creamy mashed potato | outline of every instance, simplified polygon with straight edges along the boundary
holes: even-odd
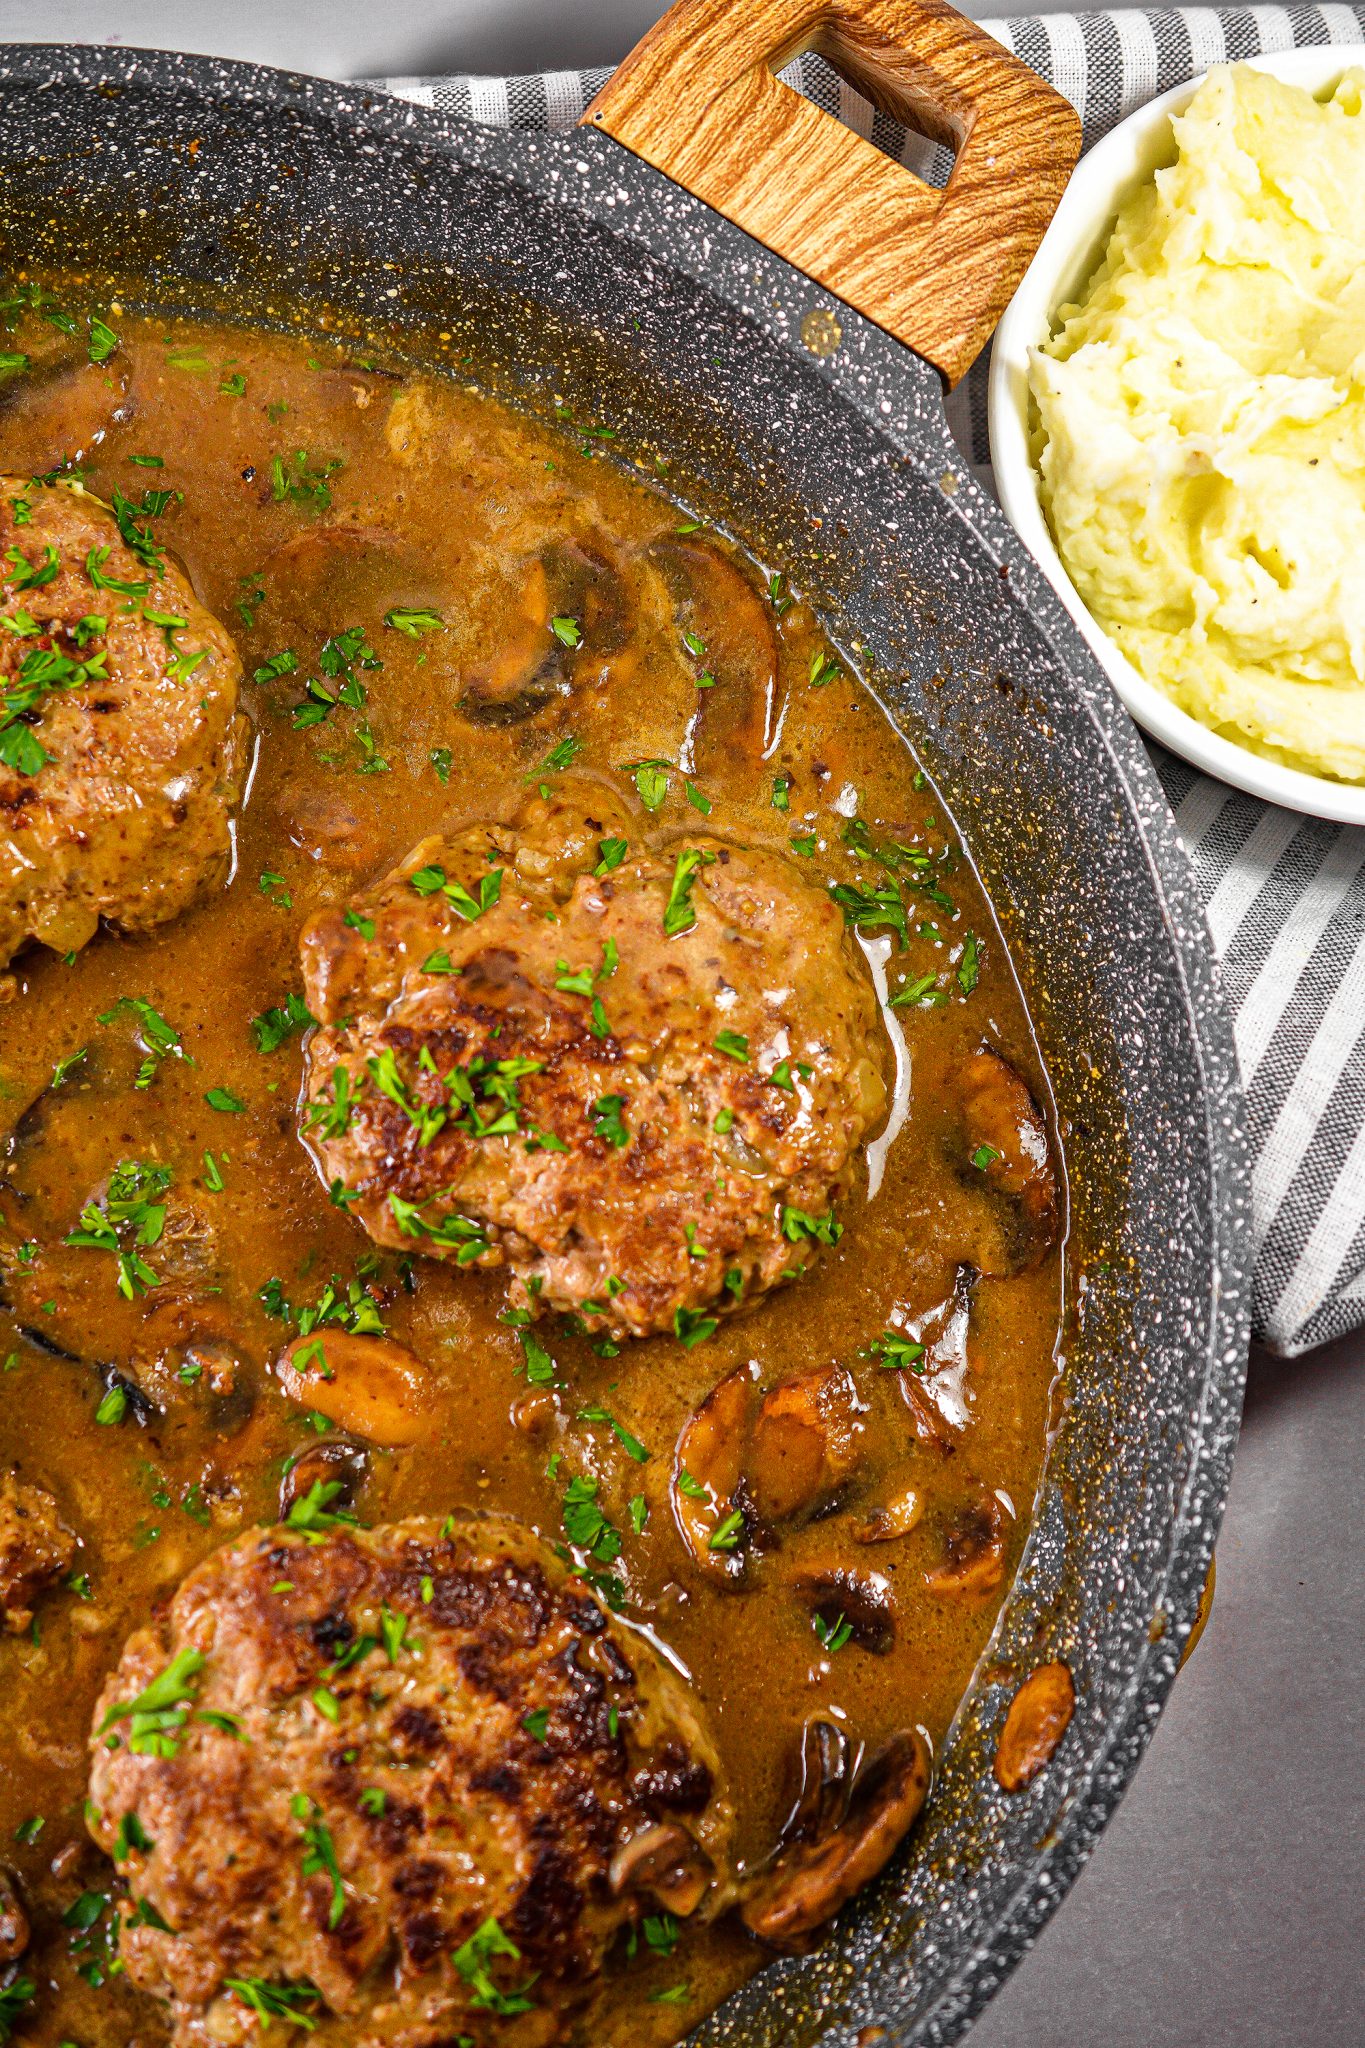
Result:
[[[1245,67],[1217,67],[1173,127],[1180,155],[1121,212],[1100,268],[1030,365],[1043,500],[1063,562],[1088,607],[1143,675],[1196,717],[1238,742],[1294,766],[1347,781],[1365,781],[1365,71],[1349,72],[1326,101]]]

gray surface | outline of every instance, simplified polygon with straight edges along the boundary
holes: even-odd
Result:
[[[0,28],[6,41],[111,41],[213,54],[293,67],[331,77],[399,76],[464,70],[497,73],[613,63],[665,9],[660,0],[440,0],[251,0],[105,0],[0,0]],[[973,16],[1055,13],[1066,0],[976,0],[962,9]]]
[[[1359,2048],[1364,2032],[1361,1753],[1361,1646],[1365,1641],[1365,1572],[1361,1568],[1363,1338],[1354,1337],[1296,1362],[1253,1356],[1244,1426],[1218,1553],[1217,1594],[1208,1627],[1176,1686],[1138,1776],[1066,1903],[971,2032],[975,2048]]]
[[[1353,2048],[1365,2038],[1362,1948],[1361,1649],[1365,1636],[1365,1576],[1361,1568],[1363,1338],[1287,1366],[1263,1357],[1254,1361],[1246,1424],[1219,1554],[1219,1593],[1209,1630],[1177,1687],[1136,1783],[1060,1914],[972,2032],[974,2048]],[[499,70],[610,61],[659,9],[649,0],[466,0],[435,10],[424,0],[340,0],[283,7],[278,0],[182,0],[174,7],[130,0],[5,0],[0,19],[7,38],[118,40],[215,51],[342,76],[456,68]],[[1031,4],[973,7],[972,12],[1047,11]]]

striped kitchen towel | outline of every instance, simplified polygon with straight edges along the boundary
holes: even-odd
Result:
[[[1365,1323],[1365,831],[1305,818],[1236,793],[1154,748],[1153,755],[1201,888],[1233,1018],[1254,1152],[1253,1205],[1258,1248],[1254,1294],[1255,1334],[1284,1356],[1297,1354]],[[987,22],[983,25],[1064,93],[1081,113],[1087,147],[1141,103],[1213,64],[1298,46],[1365,42],[1365,4],[1092,12]],[[387,89],[442,111],[498,125],[540,129],[572,126],[609,72],[596,70],[501,78],[394,79]],[[816,57],[797,58],[782,75],[787,82],[922,176],[942,183],[950,159],[876,110]],[[989,487],[984,361],[948,403],[952,428],[977,474]]]

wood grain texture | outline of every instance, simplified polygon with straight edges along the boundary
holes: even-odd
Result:
[[[1072,106],[1045,82],[942,0],[679,0],[619,68],[583,116],[916,351],[955,385],[983,347],[1044,233],[1080,150],[1080,125]],[[890,117],[958,150],[947,188],[935,190],[777,80],[773,72],[806,50],[815,50]]]

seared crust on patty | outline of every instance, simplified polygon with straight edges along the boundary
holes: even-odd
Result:
[[[62,1525],[56,1500],[44,1488],[20,1482],[11,1472],[0,1481],[0,1624],[10,1633],[22,1633],[30,1626],[36,1601],[69,1568],[77,1548],[76,1538]]]
[[[168,2002],[176,2048],[254,2040],[256,2020],[230,1981],[316,1987],[305,2009],[324,2018],[319,2040],[416,2048],[470,2035],[520,2048],[555,2041],[618,1930],[660,1899],[644,1887],[642,1851],[660,1842],[665,1870],[649,1870],[678,1911],[677,1872],[704,1911],[726,1903],[731,1813],[715,1787],[716,1756],[682,1684],[648,1644],[619,1625],[535,1538],[510,1522],[419,1519],[372,1530],[325,1525],[256,1531],[214,1554],[186,1578],[161,1621],[133,1635],[95,1710],[91,1830],[129,1883],[119,1940],[130,1981]],[[128,1709],[166,1672],[161,1688],[180,1702],[135,1719]]]
[[[417,846],[401,867],[359,898],[315,917],[302,937],[307,1003],[322,1025],[308,1046],[305,1129],[328,1183],[340,1178],[375,1241],[465,1263],[509,1264],[529,1310],[564,1309],[615,1335],[686,1334],[700,1317],[729,1311],[803,1269],[837,1231],[831,1205],[851,1187],[857,1149],[885,1110],[881,1038],[874,993],[835,904],[783,854],[699,834],[655,844],[646,816],[605,784],[573,776],[507,826],[483,825]]]
[[[152,548],[153,568],[130,548],[108,508],[77,485],[42,486],[12,475],[0,480],[0,796],[0,967],[31,937],[63,952],[86,944],[102,917],[126,930],[145,931],[174,917],[227,868],[230,812],[239,795],[246,723],[236,715],[240,664],[230,637],[198,602],[184,574]]]

